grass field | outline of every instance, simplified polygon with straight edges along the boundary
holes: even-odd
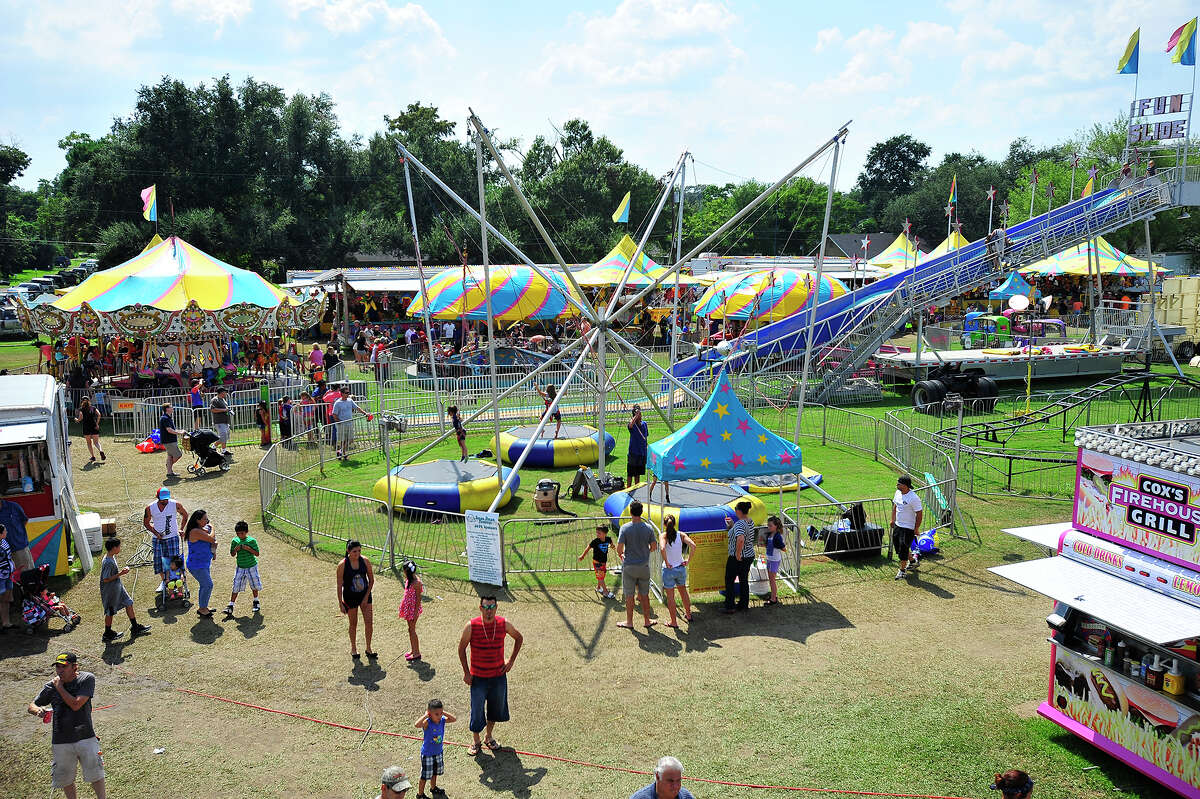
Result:
[[[264,612],[252,615],[243,596],[232,619],[201,620],[185,609],[153,610],[153,576],[141,568],[125,578],[140,618],[154,625],[151,636],[102,646],[96,571],[62,591],[85,620],[75,631],[0,638],[0,675],[8,701],[0,704],[0,745],[5,750],[4,796],[48,796],[49,730],[23,710],[50,675],[52,654],[69,648],[97,675],[95,723],[103,742],[111,796],[146,799],[179,793],[203,797],[309,796],[366,799],[377,794],[379,771],[394,762],[418,772],[418,742],[378,733],[409,733],[430,697],[441,697],[461,721],[448,727],[445,786],[450,797],[626,797],[650,778],[536,755],[646,771],[665,753],[682,758],[686,776],[782,786],[982,798],[994,773],[1016,765],[1033,774],[1039,799],[1096,799],[1116,793],[1148,799],[1170,796],[1142,776],[1034,714],[1045,694],[1050,660],[1044,620],[1049,602],[987,572],[989,566],[1042,556],[1038,549],[999,532],[1002,527],[1062,520],[1063,505],[1021,498],[959,499],[978,540],[952,540],[907,583],[892,581],[895,565],[881,558],[840,563],[807,560],[800,573],[802,592],[787,595],[782,605],[728,618],[717,613],[717,595],[697,596],[695,621],[679,630],[618,631],[619,606],[598,599],[587,584],[519,574],[500,595],[502,611],[526,637],[509,682],[513,721],[498,727],[500,741],[513,750],[467,757],[466,696],[455,648],[462,626],[476,612],[479,587],[451,575],[427,574],[419,665],[404,665],[407,635],[395,612],[403,590],[382,568],[374,589],[376,662],[353,663],[333,594],[334,557],[260,528],[256,448],[242,447],[231,472],[181,480],[171,491],[189,509],[206,508],[224,548],[236,519],[248,519],[263,548]],[[126,560],[137,546],[142,509],[160,483],[163,455],[138,455],[129,444],[108,444],[108,463],[74,466],[80,503],[117,519]],[[838,497],[885,494],[893,472],[855,451],[805,444],[806,464],[825,472],[827,488]],[[362,491],[384,473],[382,460],[362,453],[346,464],[327,464],[327,485]],[[696,796],[791,796],[795,791],[735,788],[689,782]],[[215,565],[215,607],[224,604],[232,575],[231,559],[222,554]],[[340,729],[255,708],[272,708],[359,729]],[[488,445],[483,430],[468,441],[471,452]],[[430,455],[455,457],[453,444]],[[183,690],[236,700],[245,707]]]

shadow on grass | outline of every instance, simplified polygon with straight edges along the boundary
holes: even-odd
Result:
[[[423,660],[410,662],[408,668],[423,682],[428,682],[432,680],[436,673],[436,669],[427,662]]]
[[[365,662],[355,662],[350,675],[346,678],[349,684],[363,687],[367,691],[372,692],[380,690],[379,682],[386,677],[387,673],[377,662],[369,660]]]
[[[817,600],[806,592],[781,597],[779,605],[767,606],[752,604],[748,610],[730,615],[721,614],[722,602],[693,602],[693,622],[680,627],[677,634],[686,652],[702,652],[711,647],[721,647],[720,641],[746,635],[777,638],[803,644],[813,635],[830,630],[854,628],[853,624],[831,604]]]
[[[238,617],[234,620],[240,633],[247,639],[253,638],[266,626],[265,621],[261,612],[256,611],[249,617]]]
[[[213,617],[202,617],[191,627],[191,637],[193,641],[199,644],[207,645],[213,643],[224,634],[224,628],[220,625],[216,623]]]
[[[1099,787],[1122,793],[1132,793],[1144,799],[1165,799],[1178,796],[1121,761],[1045,719],[1037,718],[1028,721],[1027,725],[1033,728],[1035,734],[1049,742],[1060,747],[1071,756],[1089,764],[1083,774],[1084,779],[1100,783]]]
[[[531,796],[531,788],[539,783],[549,771],[544,767],[527,768],[522,760],[512,749],[502,747],[493,753],[490,758],[482,752],[474,759],[484,768],[479,777],[480,783],[494,792],[510,792],[519,799]]]

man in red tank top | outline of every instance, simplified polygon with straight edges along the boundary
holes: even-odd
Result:
[[[478,754],[483,746],[494,751],[501,747],[493,736],[494,724],[510,720],[507,698],[507,676],[523,643],[523,636],[509,621],[496,615],[497,599],[494,595],[481,596],[480,605],[481,614],[466,625],[459,642],[458,652],[464,674],[463,681],[470,686],[470,714],[469,727],[475,741],[467,753],[473,756]],[[505,635],[513,637],[514,645],[507,662],[504,656]],[[485,736],[481,744],[480,733],[486,729]],[[470,662],[466,653],[470,648]]]

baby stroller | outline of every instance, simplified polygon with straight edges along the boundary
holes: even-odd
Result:
[[[21,610],[26,634],[33,634],[36,628],[53,616],[64,621],[63,632],[69,632],[81,622],[81,617],[64,603],[56,594],[47,588],[49,568],[46,564],[33,569],[23,570],[18,581],[14,583],[14,598]]]
[[[190,608],[190,590],[183,561],[180,556],[175,556],[170,559],[165,575],[163,590],[156,592],[156,605],[159,610],[165,610],[174,602],[178,602],[182,608]]]
[[[191,474],[202,476],[206,469],[218,469],[222,471],[228,471],[230,467],[230,462],[213,448],[213,444],[219,440],[219,436],[213,431],[208,429],[198,429],[183,435],[182,440],[184,449],[192,452],[195,459],[193,464],[187,466],[187,471]]]

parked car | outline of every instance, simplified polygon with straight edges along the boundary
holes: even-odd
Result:
[[[59,255],[61,256],[56,256],[53,260],[53,267],[58,268],[66,267],[70,266],[70,260],[68,257]]]
[[[0,332],[7,332],[20,331],[22,328],[18,317],[15,310],[10,307],[2,307],[0,310]]]
[[[89,259],[82,262],[79,266],[86,270],[88,274],[95,272],[99,266],[97,259]]]

